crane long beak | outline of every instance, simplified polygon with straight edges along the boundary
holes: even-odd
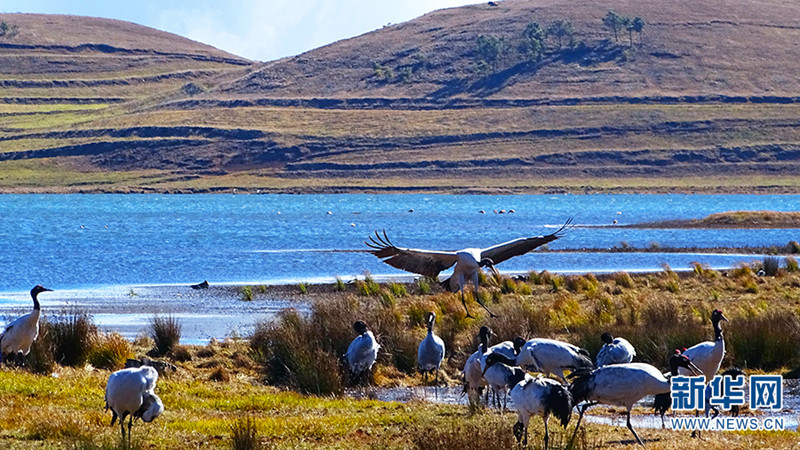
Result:
[[[48,291],[52,292],[54,290],[47,288],[43,288],[43,291]]]
[[[721,319],[727,322],[729,322],[729,320],[723,315],[725,314],[720,314]]]
[[[704,375],[702,371],[693,363],[690,360],[688,369],[696,376],[700,376]]]

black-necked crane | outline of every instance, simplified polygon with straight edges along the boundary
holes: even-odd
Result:
[[[482,375],[494,392],[493,400],[496,408],[500,409],[499,393],[503,393],[503,404],[502,409],[505,410],[507,405],[507,392],[526,377],[530,377],[522,368],[516,365],[514,359],[508,358],[500,353],[489,353],[485,359],[485,367],[483,370]]]
[[[437,315],[432,311],[428,313],[427,324],[428,331],[426,336],[420,343],[418,349],[418,366],[419,370],[423,375],[423,381],[427,381],[428,374],[435,371],[435,382],[438,382],[438,378],[439,370],[445,354],[445,345],[443,340],[438,336],[434,334],[433,329]]]
[[[486,385],[486,381],[483,376],[483,371],[485,367],[485,356],[492,353],[500,353],[509,358],[514,359],[516,355],[513,344],[509,341],[502,342],[490,347],[488,345],[488,340],[493,334],[492,330],[487,326],[482,326],[478,333],[479,343],[478,349],[468,358],[463,371],[464,375],[465,387],[464,391],[469,394],[471,390],[478,398],[480,395],[480,390]],[[488,391],[487,393],[487,404],[488,402]]]
[[[472,318],[466,305],[464,290],[467,283],[472,281],[475,300],[493,317],[497,317],[484,304],[478,293],[479,273],[482,267],[488,267],[496,274],[495,265],[513,257],[524,254],[536,248],[559,238],[572,222],[571,217],[560,229],[548,235],[517,239],[486,248],[467,248],[456,251],[439,251],[396,247],[389,239],[384,229],[383,236],[376,231],[374,237],[369,237],[370,242],[364,242],[370,248],[369,252],[393,267],[413,273],[435,278],[443,271],[455,266],[452,276],[441,284],[452,292],[460,292],[462,301],[468,317]]]
[[[594,365],[586,350],[565,342],[551,339],[537,338],[526,341],[515,339],[515,344],[519,349],[518,355],[516,359],[518,365],[525,367],[530,367],[535,371],[546,375],[551,374],[558,376],[561,380],[565,381],[564,370],[594,369]]]
[[[579,419],[574,433],[577,433],[583,414],[587,408],[598,403],[616,406],[625,406],[627,411],[627,426],[640,445],[645,445],[632,426],[630,420],[630,413],[633,406],[639,400],[648,395],[669,394],[671,388],[669,380],[654,366],[643,363],[629,363],[625,364],[610,365],[590,371],[586,370],[578,371],[570,375],[573,379],[570,385],[570,391],[575,403],[586,402],[579,408]],[[699,375],[700,371],[685,355],[675,354],[669,360],[671,374],[676,375],[680,366]]]
[[[354,323],[353,327],[358,335],[349,346],[345,356],[349,369],[351,373],[357,382],[368,382],[369,379],[368,374],[376,360],[380,346],[372,332],[367,328],[367,324],[363,321],[358,320]]]
[[[33,311],[18,318],[11,323],[0,336],[0,362],[5,361],[10,355],[14,355],[15,361],[19,364],[25,365],[26,356],[29,354],[31,346],[38,336],[39,332],[40,304],[38,300],[38,295],[42,292],[53,291],[40,285],[36,285],[30,292],[33,302]]]
[[[635,350],[628,340],[620,337],[614,337],[608,332],[604,332],[601,336],[601,340],[605,343],[598,353],[596,360],[596,367],[599,368],[606,365],[630,363],[636,354]]]
[[[106,410],[111,409],[112,413],[112,426],[119,417],[123,441],[126,437],[124,422],[126,417],[130,416],[127,427],[128,447],[130,447],[130,434],[133,421],[138,418],[147,423],[151,422],[164,411],[164,406],[161,400],[154,392],[155,386],[158,376],[157,370],[150,366],[142,366],[137,368],[127,368],[112,373],[108,380],[105,393]]]
[[[537,415],[542,417],[545,429],[544,444],[545,450],[549,447],[549,439],[548,420],[551,413],[560,421],[562,426],[566,428],[571,418],[573,403],[572,396],[567,387],[552,379],[540,376],[534,377],[527,375],[511,389],[510,395],[519,418],[512,429],[518,442],[527,447],[528,435],[528,425],[531,417]]]
[[[721,320],[728,321],[721,310],[715,309],[711,315],[711,320],[715,335],[715,340],[702,342],[687,349],[682,352],[692,363],[700,369],[705,377],[707,384],[719,370],[725,355],[725,346],[724,339],[720,323]],[[689,374],[687,370],[682,369],[678,372],[684,376]]]

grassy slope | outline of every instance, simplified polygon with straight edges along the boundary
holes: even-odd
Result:
[[[0,191],[203,191],[233,188],[274,191],[312,191],[555,192],[633,191],[666,192],[800,192],[800,123],[794,97],[800,93],[796,71],[800,30],[792,20],[800,6],[780,1],[704,1],[686,5],[616,0],[600,3],[505,1],[495,8],[484,4],[436,11],[409,22],[388,27],[293,57],[258,65],[184,38],[123,22],[67,16],[1,15],[0,19],[19,27],[16,36],[0,38],[0,95],[0,180]],[[514,41],[532,19],[546,26],[557,18],[574,22],[578,50],[557,50],[553,40],[541,64],[529,64],[512,54],[495,74],[479,74],[474,57],[475,40],[484,33]],[[629,47],[625,34],[617,44],[599,20],[610,9],[647,20],[641,46]],[[406,68],[414,69],[406,81],[378,79],[374,67],[376,62],[399,74]],[[42,175],[19,172],[20,163],[3,152],[16,152],[26,168],[42,167]],[[114,46],[113,52],[81,45],[100,42]],[[52,171],[64,171],[53,185]]]

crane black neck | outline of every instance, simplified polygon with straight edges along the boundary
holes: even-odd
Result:
[[[38,300],[38,292],[34,293],[32,293],[33,304],[33,308],[35,311],[39,311],[40,309],[40,304]]]
[[[720,319],[715,317],[712,321],[715,334],[715,341],[719,341],[723,339],[723,336],[721,327],[719,323]]]

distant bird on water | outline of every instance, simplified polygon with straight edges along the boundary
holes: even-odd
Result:
[[[358,321],[354,323],[353,327],[358,335],[350,344],[346,353],[345,358],[351,373],[356,382],[368,382],[368,374],[376,360],[380,346],[372,332],[368,330],[366,322]]]
[[[438,382],[439,370],[445,354],[445,345],[443,340],[438,336],[433,333],[433,328],[435,323],[436,315],[433,311],[428,313],[427,322],[427,326],[428,330],[427,335],[420,343],[418,349],[418,366],[423,375],[424,381],[427,381],[428,374],[435,371],[435,382]]]
[[[474,299],[493,317],[497,317],[485,305],[478,294],[479,272],[482,267],[489,267],[494,273],[498,274],[494,266],[510,258],[524,254],[542,245],[558,239],[572,223],[571,217],[560,229],[548,235],[517,239],[483,249],[475,248],[467,248],[456,251],[441,251],[405,248],[398,247],[392,244],[384,230],[382,236],[376,231],[374,237],[369,237],[370,242],[364,242],[370,248],[369,252],[395,268],[430,277],[437,278],[439,273],[455,265],[454,272],[450,278],[440,284],[452,292],[460,291],[462,303],[466,311],[466,315],[471,318],[464,296],[464,290],[468,281],[472,282],[474,289]]]
[[[0,362],[4,361],[12,355],[13,355],[18,364],[24,365],[26,357],[29,354],[31,346],[38,336],[39,330],[40,304],[38,300],[39,293],[53,290],[37,285],[30,292],[33,302],[33,312],[22,316],[12,322],[0,336]]]
[[[144,422],[149,423],[161,414],[164,410],[164,406],[161,400],[154,392],[155,385],[159,375],[155,369],[149,365],[136,368],[128,368],[112,373],[108,380],[105,395],[106,409],[112,409],[112,426],[119,417],[122,437],[126,437],[124,422],[126,417],[130,416],[127,428],[128,446],[130,448],[130,433],[133,420],[139,417]]]

